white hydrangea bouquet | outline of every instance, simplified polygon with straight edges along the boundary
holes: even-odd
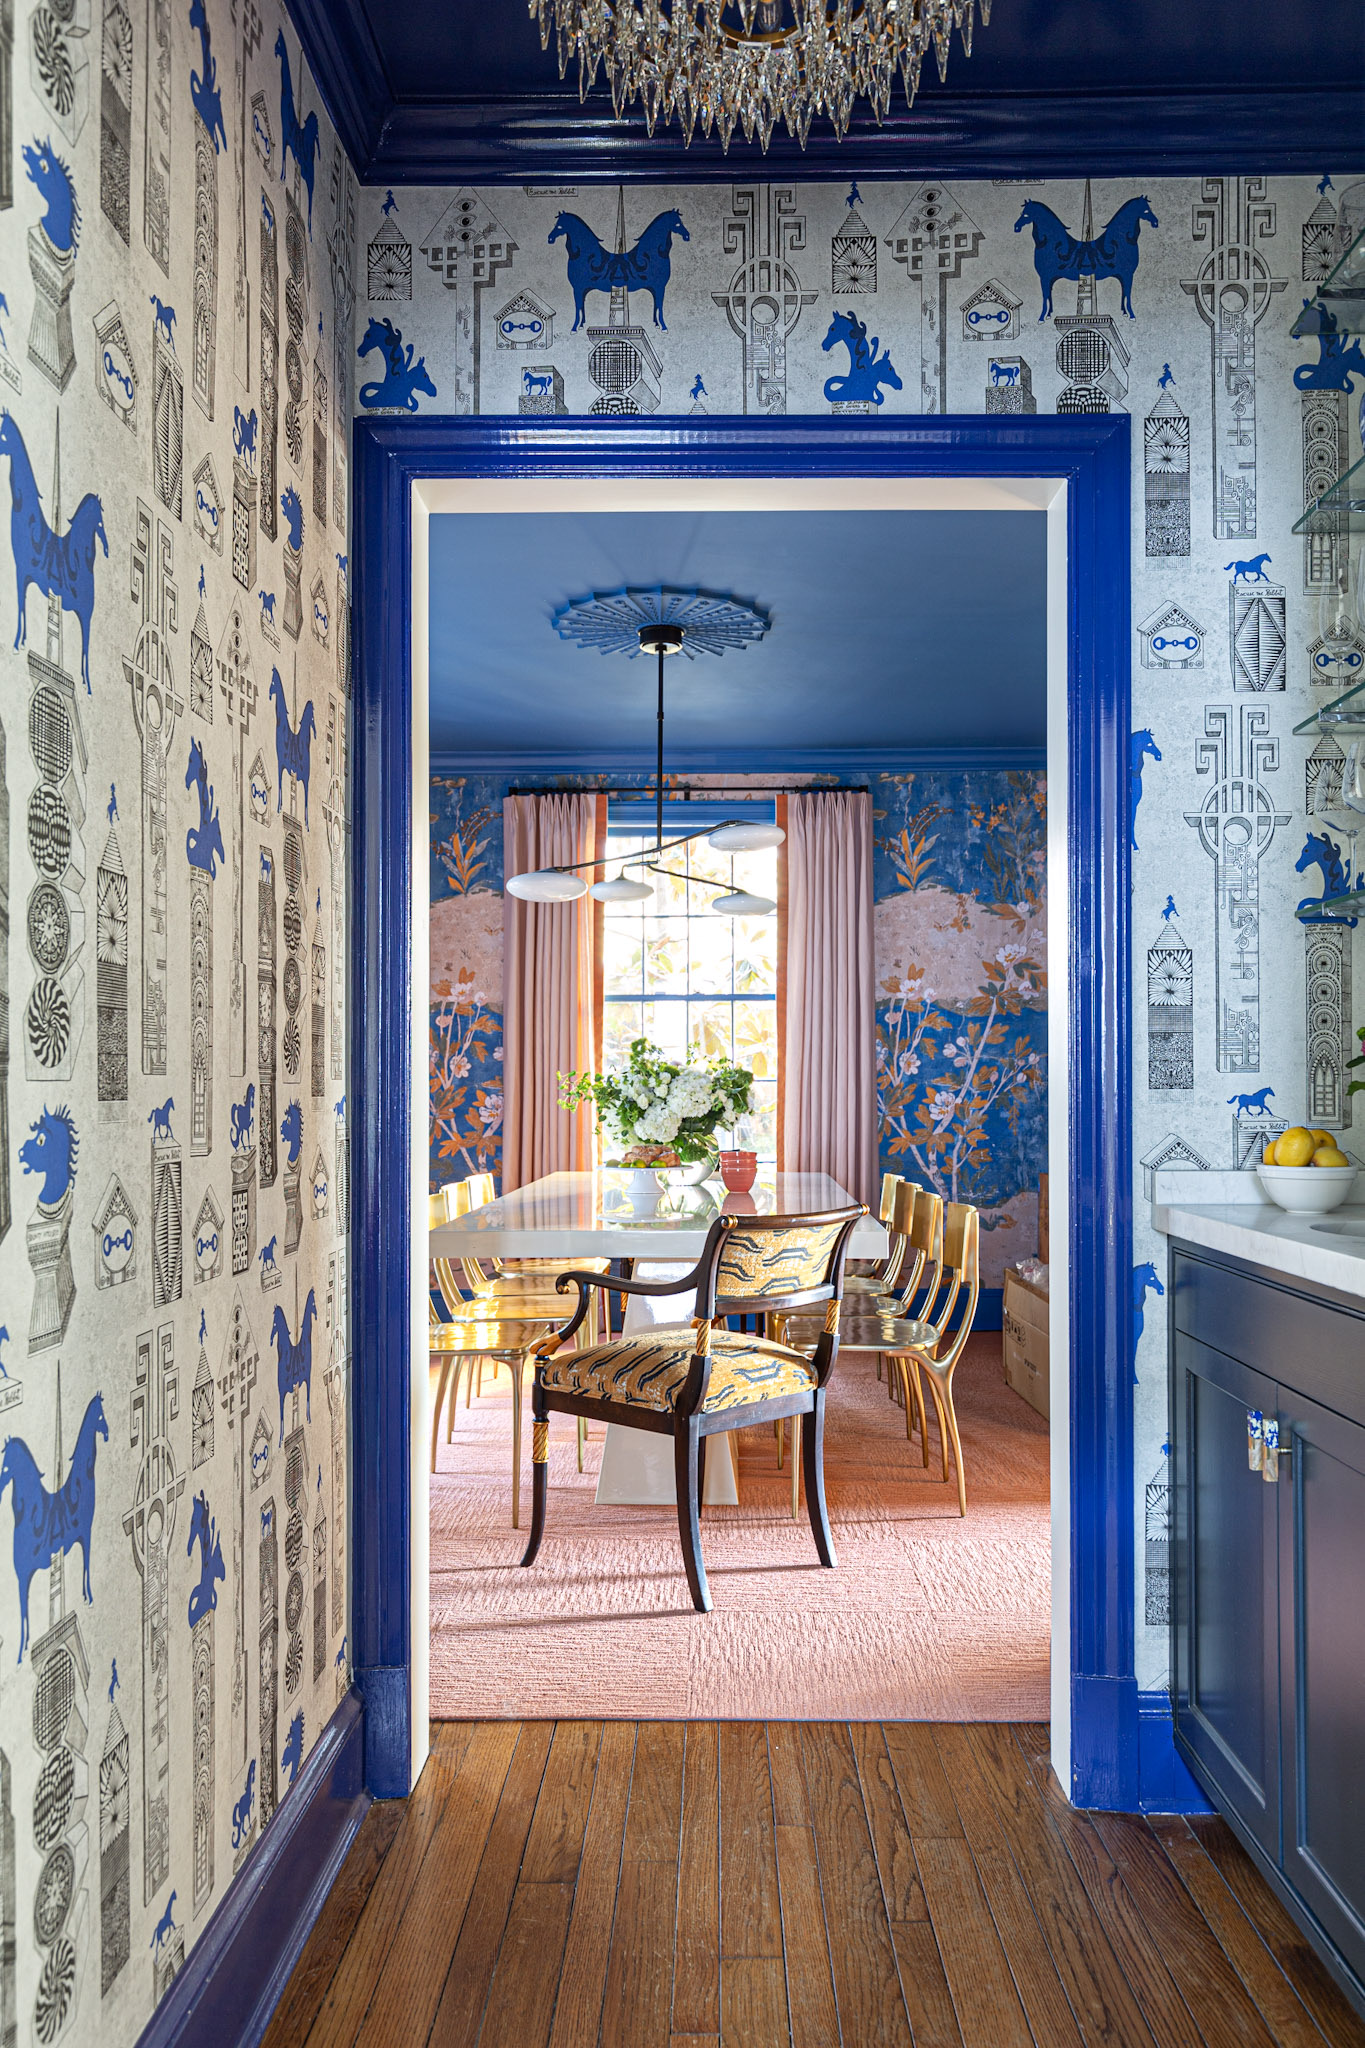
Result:
[[[717,1058],[702,1065],[679,1066],[641,1037],[631,1042],[626,1069],[615,1074],[591,1073],[560,1074],[562,1108],[576,1108],[590,1101],[595,1105],[598,1132],[623,1149],[619,1164],[635,1167],[667,1167],[714,1161],[719,1150],[715,1132],[752,1112],[753,1072]]]

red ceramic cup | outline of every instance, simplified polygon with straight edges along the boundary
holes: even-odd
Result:
[[[757,1155],[754,1151],[732,1150],[722,1150],[719,1155],[720,1175],[726,1189],[735,1192],[747,1192],[753,1187],[757,1171]]]

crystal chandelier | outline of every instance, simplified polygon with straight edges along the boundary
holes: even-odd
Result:
[[[657,122],[678,118],[687,145],[698,125],[707,137],[715,128],[726,151],[736,125],[750,142],[757,135],[765,152],[779,117],[804,149],[814,115],[827,114],[840,141],[847,131],[855,98],[865,94],[879,125],[887,115],[898,72],[910,106],[915,100],[923,58],[932,44],[941,80],[945,80],[952,29],[958,28],[966,55],[971,54],[975,10],[987,25],[992,0],[714,0],[529,0],[530,16],[538,21],[543,49],[556,36],[561,78],[576,51],[581,99],[605,69],[617,119],[638,96],[651,138]]]

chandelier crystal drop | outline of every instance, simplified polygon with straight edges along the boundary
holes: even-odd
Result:
[[[640,99],[651,138],[658,123],[678,120],[688,145],[697,127],[708,137],[715,129],[726,151],[736,127],[766,151],[779,118],[804,149],[813,117],[826,114],[842,142],[858,96],[867,97],[878,125],[886,118],[898,76],[910,107],[914,103],[924,56],[933,47],[941,81],[946,78],[951,32],[958,29],[966,56],[971,54],[975,12],[988,25],[991,0],[717,0],[529,0],[530,17],[538,22],[543,49],[555,38],[561,78],[576,55],[581,99],[604,70],[618,120],[628,105]]]

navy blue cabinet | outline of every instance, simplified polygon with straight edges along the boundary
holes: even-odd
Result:
[[[1172,1688],[1176,1743],[1207,1793],[1227,1816],[1358,2003],[1365,2002],[1365,1305],[1192,1248],[1173,1246],[1170,1261],[1173,1524]],[[1264,1447],[1272,1423],[1280,1446],[1273,1460]]]

